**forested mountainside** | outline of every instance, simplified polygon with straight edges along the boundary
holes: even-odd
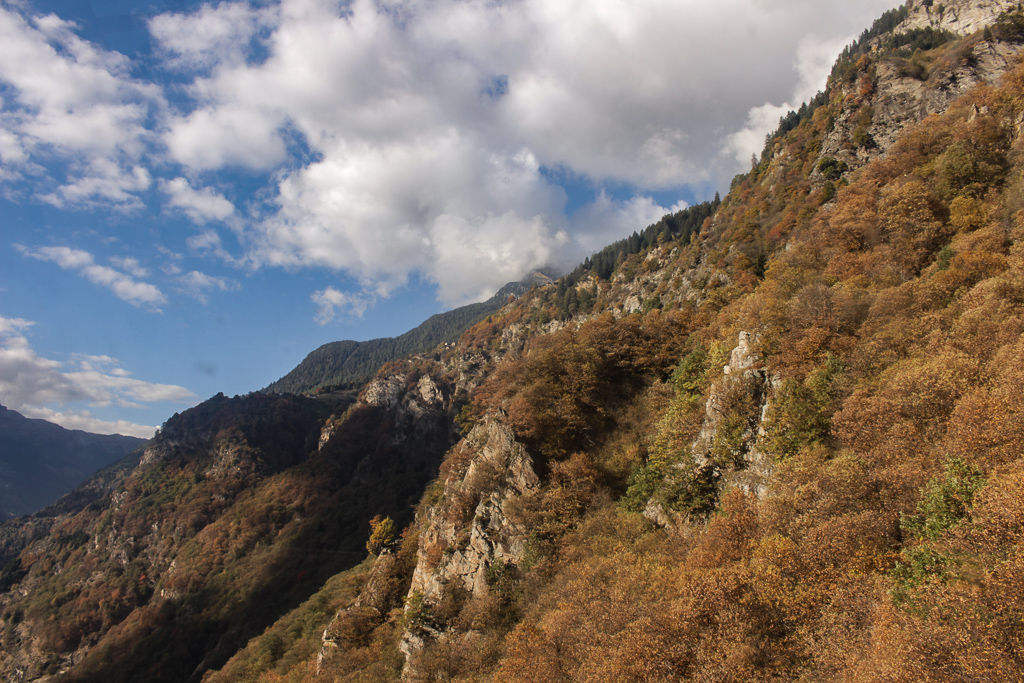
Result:
[[[306,393],[358,388],[371,379],[383,365],[416,353],[421,353],[442,344],[454,343],[467,328],[505,305],[511,297],[519,296],[535,284],[551,282],[551,278],[538,271],[522,281],[508,283],[486,301],[464,306],[432,316],[412,330],[394,338],[383,338],[362,342],[347,340],[324,344],[309,354],[297,367],[265,389],[270,392]]]
[[[55,502],[84,481],[94,472],[117,461],[145,442],[144,439],[120,435],[100,435],[77,430],[69,430],[44,420],[26,418],[17,412],[0,405],[0,519],[33,513]]]
[[[284,395],[217,398],[169,420],[135,467],[108,477],[58,515],[2,526],[0,673],[12,680],[309,681],[812,681],[1024,680],[1024,459],[1024,377],[1024,66],[1017,61],[1024,38],[1024,14],[1015,3],[961,0],[940,6],[916,1],[885,16],[839,59],[825,94],[785,119],[752,170],[736,180],[695,231],[661,230],[618,249],[610,272],[597,258],[559,283],[533,289],[463,333],[458,343],[387,364],[343,413],[324,400]]]
[[[374,514],[388,515],[402,525],[451,442],[451,418],[443,389],[424,376],[411,393],[387,382],[367,388],[362,402],[334,419],[329,402],[291,395],[218,396],[169,420],[147,446],[137,465],[90,484],[95,494],[78,496],[58,514],[25,518],[0,528],[0,603],[5,622],[0,669],[4,680],[147,681],[197,681],[206,669],[218,666],[267,625],[318,590],[329,577],[365,558],[366,520]]]

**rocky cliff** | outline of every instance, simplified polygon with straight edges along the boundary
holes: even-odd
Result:
[[[1018,4],[1012,0],[945,0],[939,3],[932,0],[912,0],[906,3],[908,16],[900,30],[922,29],[928,27],[943,30],[947,30],[962,36],[966,36],[986,28],[1002,12],[1015,9]]]
[[[438,652],[465,652],[482,633],[460,614],[473,613],[480,601],[498,599],[500,577],[520,572],[538,538],[535,517],[522,516],[523,500],[542,496],[551,483],[549,470],[515,436],[502,412],[489,415],[449,455],[443,493],[420,517],[420,552],[406,603],[414,615],[401,640],[406,658],[403,680],[433,680]],[[671,508],[662,489],[698,484],[718,501],[734,492],[770,500],[777,459],[800,434],[811,444],[828,434],[827,406],[832,401],[839,365],[829,363],[799,382],[767,367],[760,352],[772,344],[746,331],[738,331],[726,364],[708,369],[709,382],[695,435],[688,444],[686,457],[669,464],[670,473],[643,505],[644,516],[656,525],[691,534],[693,508]],[[812,190],[829,177],[823,162],[834,159],[843,163],[842,178],[877,159],[885,158],[910,125],[944,112],[965,93],[997,82],[1016,63],[1020,45],[979,33],[926,55],[913,54],[922,70],[909,69],[907,58],[879,50],[859,62],[854,72],[833,83],[826,130],[806,163]],[[599,302],[595,310],[612,310],[618,317],[664,307],[698,311],[719,296],[744,284],[729,266],[744,247],[734,242],[723,262],[717,248],[736,234],[727,210],[708,226],[700,246],[684,256],[678,245],[655,247],[630,270],[622,270],[607,282],[583,279],[576,288],[594,288]],[[1014,3],[961,2],[933,6],[912,2],[898,32],[930,27],[966,36],[980,31]],[[781,140],[759,180],[770,196],[786,177],[787,150]]]
[[[908,125],[944,111],[960,96],[979,85],[993,85],[1016,62],[1021,46],[1017,38],[1006,40],[983,30],[994,23],[1003,11],[1015,9],[1016,3],[1005,0],[997,1],[959,0],[955,2],[936,3],[915,1],[906,3],[906,17],[889,33],[869,39],[836,66],[830,79],[829,129],[822,141],[816,160],[816,177],[820,183],[841,175],[885,154]],[[909,37],[904,48],[887,49],[887,44],[900,44],[899,38],[925,30],[947,33],[948,39],[939,33],[929,34],[930,44],[946,42],[946,49],[921,50]],[[831,159],[841,162],[839,173]]]
[[[536,493],[541,486],[534,461],[499,418],[488,418],[469,433],[446,458],[446,472],[440,501],[428,509],[419,523],[422,527],[416,566],[407,598],[408,609],[415,612],[402,636],[401,651],[406,655],[405,680],[422,679],[417,662],[427,644],[438,644],[450,639],[473,640],[473,631],[447,627],[454,611],[467,611],[466,603],[475,603],[478,610],[493,595],[498,572],[510,572],[523,563],[532,530],[517,513],[524,497]]]
[[[697,231],[659,234],[640,247],[614,254],[609,272],[583,268],[572,281],[534,288],[465,332],[457,343],[389,365],[362,392],[359,402],[331,417],[299,399],[290,419],[255,410],[242,425],[186,414],[189,430],[169,428],[146,460],[92,510],[81,511],[34,529],[2,576],[5,651],[16,652],[29,680],[1020,680],[1024,467],[1018,449],[1024,436],[1024,166],[1019,121],[1024,120],[1024,71],[1014,63],[1019,43],[1002,29],[959,36],[913,29],[965,30],[997,18],[985,1],[939,5],[912,4],[900,32],[875,31],[845,54],[817,105],[793,112],[750,173],[736,177],[729,194]],[[379,554],[353,573],[339,573],[330,581],[359,584],[329,615],[293,629],[301,616],[327,613],[322,587],[326,576],[364,556],[363,546]],[[148,650],[155,672],[131,657],[146,642],[193,647],[186,667]],[[116,585],[99,570],[121,567]],[[75,621],[98,612],[100,625]],[[226,480],[247,483],[227,494]]]
[[[292,396],[217,397],[168,421],[135,466],[121,470],[77,507],[70,504],[42,524],[30,519],[5,531],[0,609],[6,618],[0,673],[9,680],[166,681],[199,680],[208,668],[218,667],[253,635],[318,588],[325,579],[364,558],[365,523],[375,513],[391,515],[405,524],[410,499],[418,498],[452,441],[450,404],[442,387],[428,377],[396,374],[371,382],[358,402],[332,418],[330,403]]]

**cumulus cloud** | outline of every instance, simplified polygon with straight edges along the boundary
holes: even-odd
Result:
[[[759,155],[763,148],[766,136],[778,128],[780,118],[797,109],[823,88],[838,53],[855,38],[854,34],[843,38],[822,40],[812,36],[802,39],[797,51],[796,64],[799,79],[790,96],[787,100],[778,104],[767,102],[749,109],[744,127],[727,136],[723,152],[727,156],[731,155],[738,165],[750,160],[752,155]]]
[[[23,254],[39,260],[53,262],[66,270],[76,271],[94,284],[108,288],[115,296],[133,305],[159,312],[159,305],[166,303],[166,297],[156,286],[136,279],[126,273],[111,267],[96,264],[93,255],[86,251],[62,246],[30,248],[20,245],[16,246]],[[137,270],[138,264],[133,259],[128,262],[129,270]]]
[[[225,221],[235,213],[235,206],[221,194],[210,188],[194,189],[186,178],[179,177],[172,180],[160,180],[160,189],[169,196],[168,201],[168,207],[182,210],[192,221],[198,224],[204,224],[212,220]]]
[[[453,304],[492,291],[531,268],[544,263],[565,238],[563,231],[543,217],[560,217],[564,201],[563,192],[543,180],[536,158],[528,153],[488,154],[475,142],[453,132],[444,137],[420,140],[417,144],[356,145],[296,172],[281,180],[277,214],[263,223],[252,237],[252,259],[257,263],[291,267],[315,265],[348,271],[378,295],[386,295],[405,282],[409,272],[420,271],[439,285],[442,299]]]
[[[638,231],[656,222],[667,213],[675,213],[687,207],[686,202],[681,201],[666,209],[647,196],[638,196],[626,201],[616,202],[602,191],[593,202],[584,206],[573,215],[571,221],[571,231],[577,244],[569,253],[570,257],[582,253],[592,253],[629,234],[633,231]]]
[[[0,317],[0,337],[4,338],[8,337],[19,336],[20,332],[27,329],[36,323],[19,318],[8,318]]]
[[[98,434],[119,434],[147,439],[152,438],[158,427],[154,425],[144,425],[125,420],[118,420],[110,421],[97,418],[86,410],[68,410],[58,411],[51,408],[26,406],[16,412],[32,419],[42,419],[59,425],[67,429],[80,430]]]
[[[209,110],[198,110],[186,117],[171,121],[163,140],[176,161],[196,169],[213,169],[234,165],[256,170],[269,169],[286,161],[287,151],[278,129],[284,123],[278,120],[276,113],[267,111],[254,102],[254,106],[225,105]]]
[[[43,200],[60,207],[100,204],[138,209],[137,193],[149,187],[149,171],[139,162],[153,136],[147,120],[152,110],[163,105],[160,87],[131,79],[129,60],[119,53],[104,50],[76,36],[73,25],[53,15],[29,17],[15,10],[16,5],[0,6],[0,83],[5,95],[0,112],[0,156],[4,160],[6,180],[28,180],[35,183],[45,181],[54,188],[37,192]]]
[[[133,257],[111,257],[109,260],[112,264],[135,277],[140,278],[148,277],[150,273],[146,268],[142,267],[138,260]]]
[[[548,259],[572,260],[644,225],[665,210],[646,198],[654,191],[718,186],[746,164],[781,115],[820,88],[837,49],[897,0],[721,0],[593,0],[585,6],[541,0],[442,0],[384,3],[373,0],[282,0],[275,4],[226,2],[154,17],[148,22],[160,67],[173,71],[174,91],[133,78],[128,58],[79,39],[71,25],[54,16],[31,16],[8,5],[0,10],[0,84],[6,91],[0,109],[0,183],[36,177],[35,196],[60,208],[103,205],[136,211],[154,184],[167,198],[167,206],[201,225],[224,221],[236,234],[239,254],[208,241],[208,251],[235,265],[296,268],[321,267],[345,271],[374,296],[387,295],[416,272],[437,284],[442,300],[451,304],[479,297]],[[600,196],[577,217],[566,216],[566,193],[553,178],[560,173],[597,189],[610,184],[635,188],[635,198],[613,203]],[[251,203],[234,205],[221,191],[193,184],[216,174],[218,188],[238,169],[265,184]],[[93,280],[126,291],[141,284],[128,273],[94,271]],[[129,295],[155,308],[159,291]]]
[[[191,391],[179,386],[146,382],[132,377],[130,372],[119,366],[117,360],[108,356],[75,355],[68,363],[40,357],[33,349],[24,333],[34,323],[21,319],[0,317],[0,403],[29,417],[47,419],[72,429],[84,429],[101,433],[120,433],[151,437],[155,428],[123,421],[105,422],[83,409],[76,409],[67,405],[79,402],[95,407],[114,405],[122,407],[135,407],[145,403],[163,402],[192,403],[198,398]]]
[[[239,287],[238,283],[226,278],[213,276],[194,270],[187,273],[181,274],[176,277],[176,281],[181,291],[206,305],[208,299],[207,294],[211,291],[219,291],[223,292],[237,290]]]
[[[325,325],[335,319],[337,315],[342,314],[362,317],[368,307],[372,305],[374,301],[373,297],[365,294],[352,294],[343,292],[332,287],[328,287],[312,294],[311,299],[318,310],[314,320],[321,325]]]
[[[665,210],[644,199],[644,191],[720,181],[738,171],[736,157],[759,141],[791,99],[809,95],[824,85],[824,70],[845,39],[895,2],[883,0],[852,4],[835,0],[754,1],[594,0],[583,12],[576,5],[531,0],[509,3],[445,0],[384,5],[370,0],[353,0],[340,11],[337,3],[284,0],[273,12],[232,4],[154,19],[150,28],[167,50],[201,72],[190,85],[193,107],[168,121],[163,140],[175,160],[197,171],[239,166],[254,169],[280,168],[298,140],[312,158],[280,173],[271,210],[240,235],[251,264],[293,267],[322,266],[347,271],[373,293],[387,293],[417,271],[438,284],[441,298],[450,304],[482,295],[555,254],[579,258],[587,253],[570,251],[642,228],[645,222],[610,235],[630,211],[647,222]],[[564,192],[541,171],[556,168],[594,183],[626,183],[639,188],[637,199],[621,204],[599,199],[584,212],[586,221],[566,217]],[[261,59],[252,59],[254,43],[261,47]]]
[[[191,16],[176,14],[163,14],[152,19],[149,28],[160,47],[168,56],[171,64],[178,68],[203,69],[244,60],[255,36],[270,25],[276,12],[274,8],[253,8],[244,3],[223,3],[218,5],[204,5]]]

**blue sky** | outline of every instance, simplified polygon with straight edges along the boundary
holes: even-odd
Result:
[[[148,435],[170,415],[221,391],[229,395],[257,390],[279,378],[322,342],[399,335],[438,311],[482,299],[536,267],[565,267],[675,209],[710,197],[746,166],[780,116],[820,89],[837,51],[895,2],[830,0],[589,0],[583,3],[548,0],[381,0],[194,3],[105,0],[0,1],[0,404],[72,428]]]

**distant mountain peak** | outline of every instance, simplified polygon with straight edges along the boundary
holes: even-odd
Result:
[[[264,389],[268,392],[307,393],[326,389],[351,387],[365,383],[386,363],[448,343],[457,341],[463,332],[479,321],[496,312],[510,301],[526,292],[533,286],[551,283],[554,279],[543,269],[536,269],[520,281],[507,283],[486,301],[472,304],[434,315],[412,330],[396,337],[383,338],[360,342],[349,340],[330,342],[315,349],[293,370]]]
[[[146,441],[140,438],[120,435],[103,435],[77,430],[70,430],[46,420],[29,418],[0,404],[0,518],[33,513],[55,502],[100,469],[121,459]]]

